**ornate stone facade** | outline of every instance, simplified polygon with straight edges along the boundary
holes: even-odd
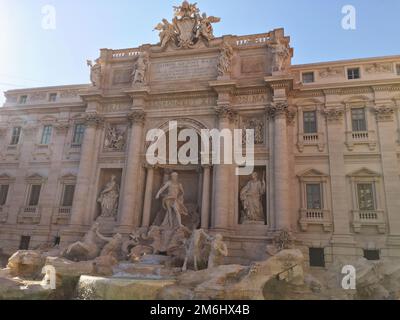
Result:
[[[34,248],[44,243],[74,244],[85,235],[99,216],[110,224],[101,234],[119,234],[126,239],[137,228],[149,228],[163,222],[157,220],[164,211],[163,202],[155,199],[156,193],[168,180],[172,172],[179,173],[179,183],[184,191],[184,200],[166,207],[172,217],[179,202],[182,224],[201,228],[212,234],[221,233],[229,248],[219,248],[214,237],[216,255],[228,255],[227,260],[245,264],[260,258],[279,232],[286,229],[295,239],[294,244],[308,256],[309,248],[322,249],[327,265],[337,256],[363,256],[363,250],[377,250],[381,257],[400,257],[400,178],[400,79],[395,70],[400,61],[400,56],[306,65],[291,65],[293,50],[283,28],[256,35],[215,37],[212,25],[221,19],[200,13],[199,9],[185,1],[176,11],[176,17],[170,22],[166,19],[155,28],[160,31],[160,43],[132,49],[112,50],[103,48],[95,64],[89,61],[91,85],[6,91],[7,100],[0,112],[0,201],[0,248],[12,251],[20,247]],[[234,165],[201,166],[176,164],[149,166],[145,159],[147,131],[158,128],[166,131],[168,121],[177,121],[179,130],[190,128],[200,134],[202,129],[256,129],[254,153],[257,176],[237,178]],[[348,81],[346,69],[355,66],[362,70],[361,79]],[[297,81],[306,73],[314,73],[314,82]],[[57,94],[54,101],[48,102],[49,94]],[[155,240],[159,230],[151,229]]]

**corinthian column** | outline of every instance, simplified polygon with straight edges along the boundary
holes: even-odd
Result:
[[[288,198],[290,194],[289,189],[289,183],[290,179],[289,168],[288,140],[287,133],[287,124],[289,113],[289,108],[287,102],[279,102],[271,104],[267,111],[272,119],[274,119],[274,140],[273,144],[274,176],[275,212],[275,228],[278,230],[291,230],[290,209]]]
[[[128,153],[125,168],[125,173],[123,193],[122,197],[123,201],[122,206],[122,210],[119,225],[120,232],[124,231],[129,232],[134,228],[140,226],[140,218],[141,218],[137,209],[138,207],[139,181],[141,161],[141,157],[143,142],[143,130],[145,119],[145,114],[141,109],[133,112],[129,115],[129,119],[131,122],[131,126],[128,149]]]
[[[226,189],[230,186],[232,171],[232,164],[225,164],[226,159],[223,159],[224,151],[224,144],[221,144],[220,150],[215,150],[215,152],[219,152],[221,156],[221,164],[215,164],[214,168],[215,172],[215,188],[214,190],[215,194],[213,227],[217,229],[227,229],[229,226],[230,216],[229,218],[231,208],[230,203],[230,196]],[[227,129],[231,130],[231,124],[236,115],[234,111],[230,106],[225,105],[223,106],[217,107],[216,112],[219,119],[219,130],[221,131]]]
[[[71,220],[71,225],[82,225],[86,222],[87,218],[84,214],[90,214],[87,212],[88,204],[88,198],[89,188],[92,182],[93,168],[93,163],[95,163],[94,154],[96,154],[95,150],[96,144],[95,142],[96,138],[97,129],[104,119],[95,113],[87,114],[86,121],[86,126],[82,149],[76,188],[74,198]]]
[[[145,192],[145,198],[144,202],[143,215],[142,226],[145,227],[150,227],[151,221],[151,213],[153,198],[153,194],[154,172],[154,167],[152,166],[148,166],[147,169],[146,187]]]
[[[211,167],[206,165],[205,167],[204,165],[203,180],[202,198],[201,217],[201,228],[206,230],[209,229],[210,225],[209,226],[210,218],[210,195],[211,197],[210,190],[210,177]]]

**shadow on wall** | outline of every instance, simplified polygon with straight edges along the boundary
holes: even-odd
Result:
[[[5,268],[8,262],[8,260],[10,257],[9,255],[5,254],[1,248],[0,249],[0,269]]]

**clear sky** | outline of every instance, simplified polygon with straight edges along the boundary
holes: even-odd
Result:
[[[163,18],[172,18],[172,6],[180,4],[179,0],[0,0],[0,91],[28,87],[87,83],[89,76],[86,60],[98,58],[99,48],[132,48],[141,44],[158,42],[157,32],[151,30]],[[197,0],[199,8],[211,15],[222,17],[221,23],[215,25],[215,35],[234,34],[241,35],[266,32],[275,28],[284,27],[287,34],[291,36],[291,43],[295,50],[294,64],[367,57],[393,55],[400,54],[400,18],[400,0],[248,0],[244,1],[228,0]],[[356,10],[356,30],[346,30],[342,29],[342,7],[351,4]],[[43,7],[50,4],[55,10],[55,29],[44,29],[42,23],[48,15],[42,13]],[[0,93],[0,104],[5,101]]]

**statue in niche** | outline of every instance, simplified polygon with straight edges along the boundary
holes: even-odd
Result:
[[[198,29],[196,34],[196,38],[204,37],[207,41],[214,39],[213,28],[212,23],[217,23],[221,21],[221,19],[217,17],[209,16],[208,17],[206,13],[201,14],[203,15],[196,14],[196,18],[198,22]]]
[[[106,218],[115,217],[117,213],[119,194],[119,186],[116,179],[116,177],[114,174],[111,178],[110,182],[107,183],[103,190],[100,194],[98,201],[101,206],[101,217]]]
[[[139,55],[137,62],[135,64],[134,69],[132,73],[132,83],[133,85],[144,84],[146,83],[146,75],[148,67],[149,61],[149,54],[146,52],[144,52]]]
[[[249,143],[248,138],[246,132],[246,130],[254,130],[254,144],[258,145],[263,144],[264,144],[264,121],[257,119],[250,119],[252,120],[248,120],[244,121],[243,130],[243,144]]]
[[[107,130],[105,141],[105,148],[106,150],[115,151],[123,151],[123,150],[125,146],[125,132],[123,132],[119,130],[115,127],[108,127]]]
[[[251,179],[244,188],[240,191],[240,200],[242,201],[242,205],[243,209],[241,218],[242,222],[265,222],[264,210],[263,209],[262,198],[266,191],[266,183],[264,178],[263,181],[260,181],[256,172],[254,172],[251,177]]]
[[[87,60],[87,64],[90,68],[90,79],[94,87],[100,87],[101,81],[101,66],[99,62],[99,60],[98,58],[95,62],[94,66],[93,63],[91,60]]]
[[[269,45],[272,49],[273,58],[273,62],[272,67],[274,72],[278,72],[283,71],[286,67],[288,63],[288,59],[290,58],[290,49],[288,41],[283,37],[277,37],[274,42]]]
[[[162,225],[171,229],[178,227],[183,227],[182,222],[182,216],[188,216],[188,211],[184,204],[184,190],[182,184],[179,183],[178,177],[178,173],[175,172],[171,174],[171,179],[161,188],[157,194],[156,199],[158,200],[163,193],[167,190],[167,194],[163,198],[162,203],[163,207],[166,211],[166,215],[164,221]]]
[[[233,54],[234,52],[232,47],[229,43],[225,42],[224,41],[223,47],[220,54],[218,64],[218,74],[220,77],[229,76],[231,75],[232,67],[232,62]]]

